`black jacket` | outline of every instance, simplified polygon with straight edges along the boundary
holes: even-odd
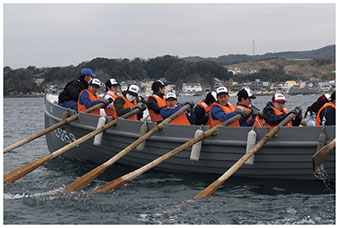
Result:
[[[282,120],[286,118],[288,114],[275,115],[274,110],[269,106],[273,106],[272,102],[268,102],[266,106],[263,110],[263,117],[266,123],[272,126],[275,126],[279,124]],[[302,118],[302,116],[300,113],[297,117],[292,120],[292,125],[295,126],[299,126],[301,122]]]
[[[150,97],[147,102],[147,108],[153,111],[155,112],[153,113],[160,114],[160,112],[163,107],[159,107],[157,102],[155,98],[151,97]],[[161,94],[157,92],[153,93],[153,94],[158,96],[162,98],[163,98],[164,94]]]
[[[209,118],[209,115],[205,115],[205,109],[199,105],[196,105],[194,109],[195,117],[195,124],[198,125],[205,125]]]
[[[80,76],[79,79],[75,80],[72,81],[68,83],[60,94],[58,98],[59,99],[59,103],[63,103],[70,100],[78,101],[78,98],[81,91],[88,88],[88,82],[86,81]]]
[[[329,106],[325,108],[320,112],[320,123],[322,126],[322,120],[325,115],[326,122],[325,120],[325,125],[335,125],[335,109],[333,107]]]

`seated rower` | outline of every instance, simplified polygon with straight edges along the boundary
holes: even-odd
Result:
[[[113,99],[107,100],[100,100],[100,97],[96,94],[99,90],[101,85],[101,81],[100,80],[95,78],[91,80],[89,84],[87,89],[82,90],[79,96],[78,103],[78,112],[81,112],[99,103],[103,103],[104,104],[104,108],[110,103],[114,100]],[[90,113],[91,114],[100,115],[100,108],[97,109]]]
[[[210,125],[210,112],[211,106],[216,100],[216,92],[212,91],[214,92],[210,92],[206,95],[205,99],[203,99],[199,102],[197,104],[194,109],[195,117],[196,118],[195,125]]]
[[[127,90],[128,91],[123,91],[122,94],[117,97],[114,102],[115,112],[116,110],[117,117],[121,116],[137,108],[139,108],[141,111],[136,114],[133,115],[126,119],[135,120],[140,120],[143,116],[143,112],[146,108],[146,105],[140,102],[138,104],[138,97],[139,87],[135,85],[130,85]]]
[[[261,127],[265,126],[262,116],[260,119],[259,114],[259,109],[253,105],[251,104],[252,100],[257,98],[251,93],[250,89],[246,88],[244,88],[239,91],[237,95],[238,97],[238,101],[236,106],[235,107],[236,110],[245,110],[249,108],[253,111],[251,117],[247,118],[241,118],[239,121],[240,126],[254,126]]]
[[[272,102],[268,102],[266,106],[263,111],[263,116],[267,126],[271,129],[272,129],[277,125],[290,114],[292,113],[296,113],[296,109],[298,109],[299,113],[297,117],[296,117],[287,124],[285,126],[291,127],[294,126],[299,126],[301,122],[302,118],[302,107],[298,106],[293,110],[289,112],[284,108],[285,106],[286,99],[284,95],[279,93],[276,94],[272,96]]]
[[[320,109],[317,114],[317,116],[315,126],[328,125],[335,125],[335,119],[336,103],[335,92],[334,92],[331,94],[330,101],[324,104]]]
[[[177,98],[175,94],[176,93],[168,93],[166,96],[166,107],[162,108],[160,112],[161,115],[163,119],[165,119],[169,117],[169,116],[173,114],[185,105],[181,104],[178,104]],[[177,118],[170,122],[170,124],[186,125],[190,125],[194,124],[195,120],[194,114],[192,111],[190,115],[187,111],[177,117]]]
[[[317,114],[321,108],[322,108],[325,103],[329,102],[330,96],[330,94],[322,94],[317,100],[317,101],[312,104],[312,105],[308,107],[305,113],[304,117],[306,121],[306,126],[315,126],[317,115]]]
[[[155,122],[160,123],[163,119],[160,114],[161,109],[166,106],[165,93],[165,85],[162,81],[158,80],[152,84],[151,90],[152,89],[153,90],[153,94],[148,97],[147,104],[149,114],[152,122]]]
[[[229,103],[229,96],[228,91],[226,87],[218,87],[216,91],[217,97],[217,101],[212,104],[211,111],[210,120],[211,124],[210,126],[211,128],[216,126],[227,120],[240,113],[242,117],[247,118],[246,112],[243,110],[236,110],[234,106]],[[236,121],[229,125],[228,126],[234,127],[238,127],[240,126],[239,121]]]
[[[105,82],[106,87],[106,93],[103,98],[103,100],[108,100],[109,98],[113,99],[113,101],[119,96],[118,93],[118,86],[120,86],[120,85],[116,80],[112,78]],[[117,116],[114,108],[113,103],[110,103],[105,109],[106,115],[109,116],[114,117],[112,118],[117,118]]]
[[[59,95],[58,100],[58,105],[59,105],[66,108],[70,108],[77,111],[78,109],[78,100],[80,92],[88,88],[88,85],[92,78],[96,76],[91,69],[87,68],[83,68],[80,73],[80,75],[78,79],[72,81],[67,84],[66,85],[63,90]]]

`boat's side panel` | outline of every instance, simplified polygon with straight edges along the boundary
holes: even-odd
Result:
[[[254,165],[243,165],[234,175],[268,178],[309,179],[313,179],[312,156],[315,152],[321,128],[287,128],[283,127],[279,131],[278,135],[269,142],[259,151],[255,155]],[[251,128],[240,128],[220,127],[216,136],[211,136],[204,140],[199,161],[193,162],[189,159],[191,147],[160,164],[156,169],[174,172],[189,172],[222,174],[238,160],[244,153],[246,149],[247,135]],[[126,120],[118,120],[118,124],[105,132],[101,146],[93,146],[93,138],[65,153],[64,156],[79,160],[101,163],[107,160],[123,149],[139,137],[139,132],[142,122]],[[146,141],[144,150],[140,152],[133,150],[118,161],[118,163],[135,167],[140,167],[144,165],[193,138],[195,131],[201,127],[198,126],[166,125],[163,129]],[[68,125],[63,129],[58,129],[46,135],[49,149],[52,152],[95,129],[98,117],[93,115],[81,114],[79,119]],[[64,109],[46,102],[45,111],[45,125],[49,126],[59,121]],[[334,153],[331,153],[326,163],[326,170],[330,177],[334,178],[335,168],[335,160]],[[328,142],[335,137],[334,127],[329,127],[326,132]],[[255,129],[258,135],[257,141],[267,133],[267,128]],[[149,128],[155,127],[153,123],[148,123]]]

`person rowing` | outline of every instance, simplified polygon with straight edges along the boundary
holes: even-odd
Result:
[[[120,86],[120,84],[113,78],[110,79],[105,82],[106,88],[106,93],[103,98],[103,100],[113,99],[113,101],[119,96],[118,91],[118,86]],[[111,116],[113,118],[117,118],[116,112],[114,108],[113,102],[112,102],[105,108],[105,112],[107,116]]]
[[[260,110],[251,103],[252,99],[256,99],[256,97],[251,93],[250,89],[246,88],[244,88],[239,91],[237,95],[238,99],[237,105],[235,107],[236,110],[245,110],[249,108],[253,111],[251,117],[245,118],[241,118],[239,121],[240,126],[249,126],[264,127],[265,125],[264,121],[262,117],[263,116],[259,117],[259,112]]]
[[[166,107],[163,107],[160,112],[161,115],[164,120],[176,112],[184,106],[183,104],[179,104],[175,93],[168,93],[166,96]],[[169,124],[188,125],[193,125],[195,121],[195,117],[193,112],[192,111],[190,112],[186,111],[180,115]],[[188,104],[190,104],[192,110],[193,105],[189,103],[185,103]]]
[[[295,107],[295,109],[289,112],[286,108],[285,110],[285,104],[287,101],[284,95],[280,93],[275,93],[272,98],[272,101],[267,103],[266,107],[263,110],[263,117],[267,125],[271,130],[290,114],[293,113],[297,114],[297,109],[299,110],[299,114],[292,120],[285,125],[289,127],[295,126],[299,126],[301,122],[302,118],[302,108],[299,106]]]
[[[114,106],[117,116],[118,117],[119,117],[137,108],[138,108],[142,111],[146,110],[146,105],[141,102],[139,102],[138,91],[139,93],[139,87],[135,85],[132,85],[128,86],[127,90],[122,92],[122,94],[117,97],[114,102]],[[135,114],[128,118],[130,120],[140,120],[143,116],[143,112],[137,112],[139,113]]]
[[[229,103],[229,96],[228,91],[226,87],[218,87],[216,91],[217,97],[217,101],[215,101],[212,105],[211,109],[210,122],[210,127],[212,128],[227,120],[240,113],[241,114],[243,118],[248,118],[248,117],[245,110],[236,110],[234,106],[233,105]],[[234,127],[238,127],[240,126],[239,121],[236,121],[231,124],[227,126]]]
[[[97,94],[101,86],[101,81],[95,78],[90,81],[90,82],[87,89],[82,90],[80,94],[79,93],[78,106],[78,112],[81,112],[99,103],[103,103],[104,105],[104,109],[109,104],[113,102],[113,101],[112,97],[107,100],[100,100],[100,98]],[[91,114],[100,115],[100,109],[97,109],[91,112],[89,113]]]
[[[79,78],[70,82],[64,87],[63,91],[59,94],[58,99],[58,105],[66,108],[70,108],[77,111],[78,109],[78,100],[80,92],[88,88],[88,85],[92,78],[96,76],[91,69],[87,68],[83,68],[80,73],[80,74]]]
[[[317,99],[318,100],[311,105],[307,109],[304,117],[306,121],[306,126],[311,127],[315,126],[317,114],[321,108],[322,108],[325,103],[329,102],[330,96],[330,94],[323,94]]]
[[[216,97],[216,92],[213,91],[208,93],[205,98],[198,102],[194,108],[195,117],[196,119],[195,124],[198,125],[210,125],[210,111],[212,104],[216,101],[217,95]]]
[[[153,122],[160,123],[163,119],[161,115],[160,114],[161,109],[166,106],[165,91],[165,84],[160,80],[158,80],[153,83],[151,88],[153,92],[153,94],[148,97],[147,102],[147,106],[151,121]]]
[[[317,114],[317,116],[315,126],[328,125],[335,125],[335,118],[336,106],[335,90],[331,95],[330,100],[321,107]]]

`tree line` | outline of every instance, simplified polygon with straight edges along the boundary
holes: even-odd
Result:
[[[199,82],[203,84],[212,84],[215,77],[223,81],[231,80],[240,82],[245,81],[253,81],[260,78],[263,81],[284,81],[292,79],[293,76],[286,74],[282,66],[278,66],[274,69],[263,69],[254,74],[240,76],[234,75],[223,66],[215,62],[209,61],[190,62],[175,56],[166,55],[164,56],[147,59],[135,58],[131,60],[126,58],[122,59],[111,59],[98,57],[88,62],[83,62],[76,66],[71,65],[63,67],[46,67],[38,68],[34,66],[30,66],[26,68],[12,69],[8,66],[4,67],[4,95],[33,92],[43,92],[45,87],[49,85],[62,85],[74,79],[78,78],[80,72],[82,68],[91,68],[100,80],[104,82],[110,78],[114,78],[119,81],[148,79],[153,80],[164,78],[169,82],[173,83],[179,86],[186,82]],[[38,84],[34,82],[38,79],[44,79],[43,83]],[[315,64],[322,64],[321,60],[317,60]]]

